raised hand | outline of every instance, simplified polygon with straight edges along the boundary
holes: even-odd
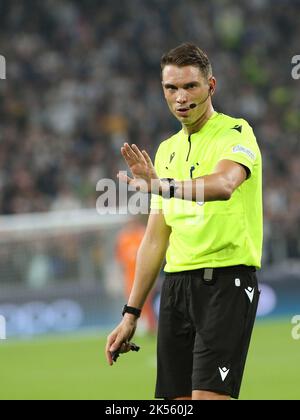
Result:
[[[155,181],[160,182],[152,162],[149,156],[146,151],[140,151],[138,147],[135,145],[130,146],[127,142],[121,149],[121,153],[129,168],[132,174],[133,178],[128,177],[124,172],[119,172],[118,177],[121,181],[125,182],[139,191],[146,193],[150,193],[154,187]]]

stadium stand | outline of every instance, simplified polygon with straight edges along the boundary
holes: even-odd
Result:
[[[0,52],[7,58],[7,82],[0,82],[0,213],[4,215],[95,207],[97,181],[102,178],[115,178],[118,169],[125,169],[119,150],[124,140],[135,142],[154,155],[157,144],[178,128],[168,111],[161,92],[159,73],[159,59],[164,51],[186,40],[195,42],[207,51],[212,60],[219,85],[214,105],[218,111],[247,118],[254,128],[264,156],[265,205],[266,223],[265,262],[270,263],[288,258],[300,258],[300,164],[299,143],[300,121],[300,89],[291,75],[291,57],[299,52],[300,26],[296,11],[298,0],[267,0],[243,1],[223,0],[211,2],[164,0],[95,1],[39,0],[3,0],[0,5]]]

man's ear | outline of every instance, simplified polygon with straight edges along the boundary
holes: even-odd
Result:
[[[211,96],[215,93],[216,87],[216,79],[212,76],[209,80],[209,91]]]

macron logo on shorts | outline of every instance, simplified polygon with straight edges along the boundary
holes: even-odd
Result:
[[[223,382],[224,382],[230,370],[230,369],[225,368],[227,367],[220,368],[219,366],[219,371]]]
[[[245,291],[251,303],[252,303],[254,295],[254,288],[248,287],[249,288],[245,289]]]

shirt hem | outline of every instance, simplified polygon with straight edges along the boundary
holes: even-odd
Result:
[[[190,266],[175,266],[170,268],[169,269],[167,265],[164,269],[164,273],[173,273],[185,271],[191,271],[204,268],[222,268],[239,265],[243,265],[251,267],[255,267],[257,270],[261,269],[261,264],[245,262],[241,261],[234,261],[236,262],[232,262],[224,263],[224,262],[209,264],[211,263],[205,264],[201,264]]]

